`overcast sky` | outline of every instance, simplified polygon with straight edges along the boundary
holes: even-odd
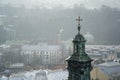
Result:
[[[34,5],[45,7],[54,7],[62,5],[65,7],[69,7],[67,8],[72,7],[76,4],[81,5],[79,4],[84,4],[86,7],[91,8],[96,8],[97,6],[97,8],[104,4],[105,5],[107,5],[111,7],[116,7],[120,8],[120,0],[0,0],[2,4],[3,3],[7,3],[18,4],[24,4],[29,7],[34,6],[32,5],[36,6]]]

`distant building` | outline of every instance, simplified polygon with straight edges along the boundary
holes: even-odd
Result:
[[[98,53],[93,54],[95,53],[87,53],[90,57],[91,58],[94,60],[102,59],[102,54]]]
[[[94,67],[92,71],[91,72],[91,80],[120,80],[120,63],[114,62],[107,62],[103,63],[98,65],[99,66]]]
[[[34,59],[39,58],[42,62],[44,65],[51,64],[59,64],[61,60],[62,56],[61,55],[61,47],[58,45],[49,45],[46,43],[41,43],[37,45],[23,45],[21,49],[22,50],[21,53],[27,60],[27,63],[30,64],[31,64]],[[39,62],[38,59],[37,62]]]
[[[3,53],[0,53],[0,63],[2,58]]]
[[[21,72],[25,69],[22,68],[24,68],[24,64],[22,63],[13,63],[15,64],[11,64],[6,68],[12,73],[16,73]]]
[[[116,58],[120,59],[120,49],[116,51]]]
[[[11,74],[10,79],[11,80],[28,80],[24,74],[23,73],[19,73],[17,74]]]
[[[93,56],[95,58],[96,58],[96,59],[101,57],[101,58],[105,60],[106,59],[111,60],[113,60],[118,57],[115,56],[117,56],[117,52],[119,57],[119,52],[116,51],[116,49],[119,49],[119,46],[115,46],[115,47],[112,45],[87,45],[86,47],[86,51],[88,54],[89,55]],[[89,54],[89,53],[90,53],[91,54]],[[95,57],[95,56],[96,56],[96,57]]]

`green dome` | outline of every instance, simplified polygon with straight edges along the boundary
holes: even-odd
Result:
[[[84,35],[81,35],[79,32],[75,37],[73,41],[78,41],[79,42],[84,41],[85,43],[86,39],[82,36]]]

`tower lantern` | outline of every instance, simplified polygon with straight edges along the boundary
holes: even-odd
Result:
[[[83,20],[79,18],[81,17],[79,15],[78,19],[76,19],[78,22],[78,33],[73,40],[73,54],[65,60],[68,62],[68,67],[67,68],[69,72],[69,75],[68,80],[90,80],[90,72],[92,69],[91,63],[92,59],[86,54],[85,49],[85,43],[86,41],[82,34],[80,32],[81,27],[80,22],[81,21]]]

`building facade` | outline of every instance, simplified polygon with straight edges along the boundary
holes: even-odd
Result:
[[[42,44],[34,45],[23,45],[21,49],[22,50],[21,53],[25,58],[26,56],[26,60],[28,64],[29,64],[33,63],[34,59],[36,63],[36,61],[41,62],[38,64],[45,64],[43,65],[52,64],[56,64],[60,63],[62,57],[61,54],[61,47],[58,45],[49,45],[46,43],[40,43]]]

